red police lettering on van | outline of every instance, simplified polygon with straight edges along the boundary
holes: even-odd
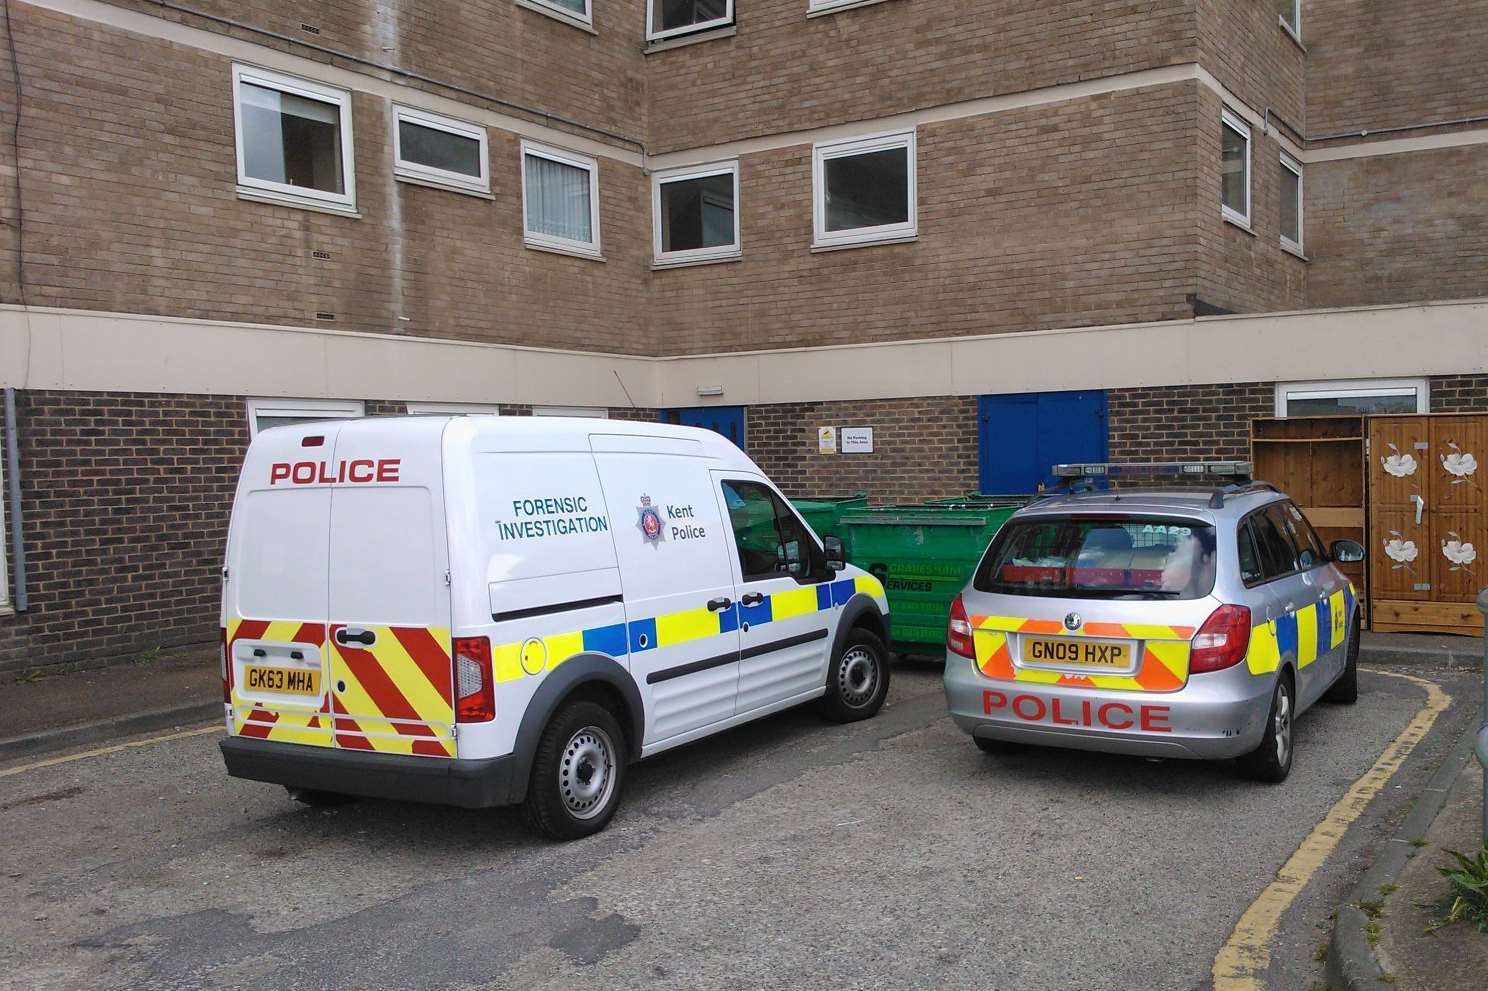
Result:
[[[340,484],[396,483],[400,480],[401,458],[386,459],[355,459],[336,462],[315,461],[272,463],[270,471],[270,486],[285,482],[293,485]]]
[[[1058,725],[1101,728],[1113,730],[1128,730],[1138,727],[1145,732],[1172,732],[1170,724],[1171,707],[1159,705],[1131,705],[1121,702],[1097,702],[1082,699],[1079,703],[1056,697],[1050,702],[1031,694],[1008,695],[1002,691],[984,690],[984,714],[989,715],[1000,712],[1011,712],[1017,719],[1026,722],[1051,722]]]

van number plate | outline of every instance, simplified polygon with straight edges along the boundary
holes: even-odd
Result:
[[[1130,666],[1131,646],[1127,644],[1068,638],[1040,638],[1024,637],[1022,654],[1024,662],[1036,664],[1074,666],[1113,670],[1125,669]]]
[[[311,696],[320,696],[320,671],[316,669],[248,665],[244,672],[244,688],[251,692],[267,692]]]

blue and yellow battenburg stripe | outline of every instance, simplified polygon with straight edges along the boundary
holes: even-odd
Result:
[[[1305,668],[1330,651],[1339,647],[1347,635],[1348,617],[1352,614],[1356,592],[1350,582],[1345,588],[1325,596],[1289,615],[1281,616],[1273,622],[1262,622],[1253,626],[1247,662],[1251,674],[1263,674],[1276,671],[1284,657],[1293,656],[1299,668]]]
[[[521,642],[498,645],[493,650],[493,664],[497,683],[521,679],[529,669],[541,674],[582,653],[601,654],[617,658],[730,633],[746,622],[752,628],[841,606],[858,593],[881,597],[885,594],[881,582],[870,574],[765,595],[762,602],[747,607],[738,603],[718,613],[701,608],[566,633],[548,635]],[[547,658],[542,671],[537,670],[544,650]],[[526,669],[522,651],[528,651]]]

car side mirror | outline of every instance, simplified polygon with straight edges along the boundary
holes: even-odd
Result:
[[[843,543],[840,538],[833,536],[825,536],[824,541],[824,550],[828,568],[835,572],[844,570],[846,563],[846,556]]]
[[[1330,548],[1330,553],[1333,560],[1340,563],[1355,563],[1364,561],[1366,557],[1366,550],[1362,545],[1355,541],[1347,539],[1341,539],[1333,542]]]

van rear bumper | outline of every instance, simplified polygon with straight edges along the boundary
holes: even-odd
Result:
[[[230,736],[219,743],[229,776],[299,788],[368,797],[476,808],[514,804],[524,799],[527,781],[515,755],[475,760],[420,757],[315,747]]]

